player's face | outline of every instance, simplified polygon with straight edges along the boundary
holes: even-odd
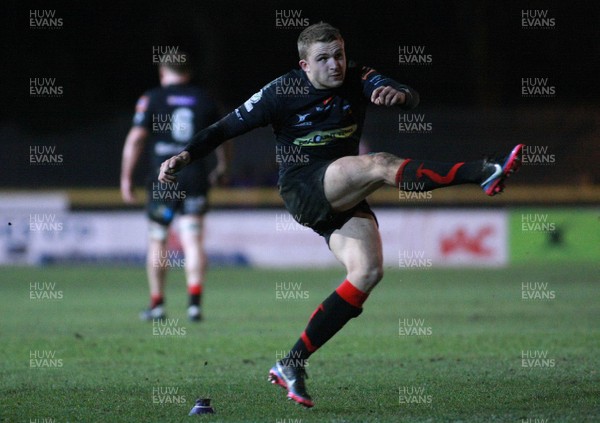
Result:
[[[343,84],[346,71],[346,60],[343,41],[339,40],[335,40],[330,42],[318,42],[313,44],[309,47],[306,60],[300,60],[300,66],[306,73],[313,86],[318,89],[327,89],[339,87]]]

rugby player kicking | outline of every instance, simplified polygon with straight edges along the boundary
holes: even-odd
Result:
[[[493,196],[503,190],[505,179],[519,167],[522,145],[518,145],[502,160],[487,159],[469,162],[444,163],[425,160],[403,159],[384,152],[357,156],[367,105],[398,106],[403,109],[413,109],[419,103],[419,95],[415,90],[382,75],[372,68],[347,65],[343,39],[337,29],[323,22],[305,28],[298,38],[299,69],[293,70],[269,83],[242,105],[219,121],[197,134],[181,153],[162,163],[159,180],[163,182],[174,182],[178,172],[190,163],[204,156],[226,140],[265,125],[272,124],[279,151],[294,151],[309,159],[300,163],[281,159],[278,187],[287,209],[300,224],[308,226],[325,238],[331,251],[346,268],[346,278],[336,290],[320,304],[310,317],[307,326],[288,354],[274,365],[269,373],[269,381],[285,388],[289,398],[307,407],[314,405],[305,385],[306,374],[303,363],[351,319],[358,316],[371,291],[383,277],[382,246],[377,221],[365,198],[385,184],[401,189],[425,191],[458,184],[479,184],[487,195]],[[304,88],[298,95],[281,95],[287,91],[279,88],[297,84]]]

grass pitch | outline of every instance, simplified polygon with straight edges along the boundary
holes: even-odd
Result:
[[[180,269],[170,275],[167,293],[168,322],[161,327],[139,321],[137,314],[147,303],[145,276],[142,268],[63,267],[2,269],[0,303],[0,422],[84,421],[89,422],[178,422],[197,420],[209,422],[528,422],[600,422],[600,290],[597,264],[573,267],[544,265],[511,267],[503,270],[390,270],[370,297],[361,316],[351,321],[340,333],[308,360],[308,388],[317,405],[308,411],[285,399],[285,390],[267,383],[267,372],[277,358],[293,345],[315,307],[341,282],[342,270],[281,270],[217,269],[210,271],[205,296],[205,322],[191,324],[185,317],[186,295]],[[187,417],[196,397],[210,397],[217,414]]]

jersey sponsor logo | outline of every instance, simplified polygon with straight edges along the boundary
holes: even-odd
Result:
[[[170,95],[169,97],[168,95],[166,100],[168,105],[177,106],[191,106],[196,105],[197,101],[195,97],[191,96],[174,95]]]
[[[356,131],[358,127],[357,123],[343,128],[321,131],[314,131],[302,137],[297,138],[292,142],[296,145],[305,146],[320,146],[328,144],[338,139],[343,139],[351,137]]]
[[[306,113],[308,114],[297,114],[298,118],[298,123],[304,122],[306,119],[310,114],[311,113]]]
[[[308,126],[312,126],[314,122],[310,121],[306,121],[306,118],[311,114],[309,113],[306,114],[296,114],[296,115],[298,118],[298,122],[293,125],[293,126],[297,127]]]
[[[262,88],[260,91],[256,93],[248,100],[244,103],[244,106],[247,112],[251,112],[253,110],[254,106],[257,102],[261,100],[263,92]]]

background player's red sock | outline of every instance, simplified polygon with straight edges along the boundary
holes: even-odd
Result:
[[[428,191],[438,188],[453,185],[469,183],[480,183],[483,181],[484,171],[483,160],[467,162],[451,163],[407,159],[402,164],[398,170],[396,177],[396,186],[403,191]]]
[[[193,305],[198,306],[200,305],[203,288],[204,287],[200,284],[195,284],[197,285],[192,285],[188,286],[188,292],[190,301],[189,304],[191,306]]]
[[[152,294],[151,296],[151,300],[150,307],[151,309],[164,304],[164,299],[162,294]]]
[[[362,305],[367,298],[368,294],[357,289],[347,280],[346,280],[314,311],[310,319],[306,328],[299,339],[294,346],[282,361],[283,364],[295,367],[299,367],[304,365],[306,359],[341,329],[350,319],[358,316],[362,311]]]

